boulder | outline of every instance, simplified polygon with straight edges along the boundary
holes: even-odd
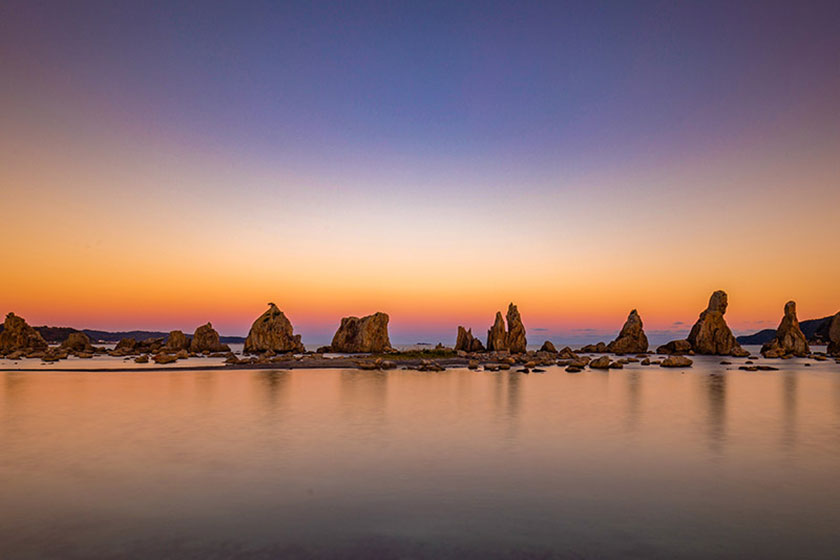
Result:
[[[153,356],[154,363],[163,364],[167,364],[175,362],[178,358],[174,355],[164,353],[160,353]]]
[[[672,368],[681,367],[689,367],[693,364],[692,360],[684,356],[677,355],[673,355],[668,357],[661,361],[660,367]]]
[[[692,351],[691,343],[687,340],[682,339],[671,341],[658,347],[656,351],[657,354],[666,354],[679,355],[691,353]]]
[[[301,341],[300,335],[294,335],[292,324],[274,303],[269,303],[269,309],[254,321],[244,345],[244,353],[259,353],[271,350],[278,353],[291,352],[304,352],[305,348]]]
[[[701,313],[697,321],[692,328],[687,339],[691,345],[693,351],[698,354],[719,355],[740,355],[745,353],[736,340],[732,332],[723,318],[728,306],[728,296],[724,291],[718,290],[711,295],[707,309]]]
[[[473,352],[480,352],[484,351],[484,346],[481,341],[473,336],[470,329],[465,329],[461,326],[458,326],[457,338],[455,348],[456,351]]]
[[[210,322],[197,328],[190,343],[189,348],[190,352],[199,353],[227,352],[231,350],[228,345],[221,343],[219,333],[213,328],[211,323]]]
[[[611,361],[609,356],[602,356],[598,358],[589,362],[589,367],[593,369],[609,369],[611,365]]]
[[[552,342],[548,341],[545,341],[541,347],[539,351],[542,352],[547,352],[555,354],[559,353],[558,352],[555,346]]]
[[[765,358],[780,357],[790,354],[801,357],[810,354],[810,349],[807,340],[800,327],[796,313],[796,305],[794,301],[790,301],[785,304],[784,311],[784,315],[776,332],[774,339],[762,346],[761,353]]]
[[[350,353],[371,352],[375,353],[388,351],[392,350],[388,333],[389,316],[385,313],[379,312],[362,318],[354,317],[345,317],[341,319],[340,325],[332,340],[331,347],[334,352]]]
[[[0,354],[7,354],[19,351],[29,352],[36,351],[42,351],[48,349],[48,344],[38,331],[28,325],[24,319],[11,312],[5,318],[3,331],[0,334]]]
[[[170,351],[189,350],[191,345],[190,339],[180,330],[175,330],[170,332],[165,344],[165,348]]]
[[[73,332],[68,335],[67,339],[61,343],[60,347],[61,349],[73,352],[92,353],[93,349],[89,338],[85,333],[79,332]]]
[[[833,356],[840,356],[840,312],[838,312],[832,319],[829,327],[827,353]]]
[[[643,329],[643,324],[638,312],[634,309],[630,313],[617,338],[608,344],[606,350],[610,352],[619,354],[624,353],[634,353],[647,352],[648,346],[648,341]]]

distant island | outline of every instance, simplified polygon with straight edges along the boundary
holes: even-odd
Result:
[[[113,332],[88,329],[78,329],[70,327],[36,326],[34,327],[49,344],[58,344],[63,342],[73,333],[84,333],[92,342],[103,343],[116,343],[125,338],[131,338],[140,341],[169,337],[170,332],[164,332],[138,330]],[[220,336],[220,342],[228,344],[244,343],[246,337],[232,336]],[[0,333],[3,333],[4,325],[0,322]]]

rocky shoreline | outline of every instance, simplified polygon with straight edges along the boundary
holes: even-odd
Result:
[[[392,348],[388,332],[389,315],[379,312],[363,317],[343,317],[330,345],[309,353],[286,315],[273,302],[252,324],[241,355],[232,352],[209,322],[196,328],[192,337],[176,330],[164,337],[142,340],[124,338],[111,350],[93,345],[85,332],[71,332],[59,346],[50,346],[39,332],[13,313],[7,314],[0,337],[0,356],[8,360],[37,359],[50,364],[71,357],[89,359],[99,355],[132,359],[139,364],[150,364],[141,371],[171,370],[175,368],[157,367],[200,356],[224,359],[224,364],[201,366],[186,365],[177,369],[271,368],[290,369],[323,368],[352,368],[365,370],[402,368],[423,371],[441,371],[449,367],[466,367],[474,370],[540,372],[542,367],[561,366],[572,374],[587,369],[622,369],[624,365],[637,362],[641,365],[680,368],[692,367],[691,355],[709,355],[748,358],[741,368],[750,371],[776,368],[755,365],[753,356],[738,343],[724,318],[728,305],[728,294],[719,290],[711,295],[708,306],[699,316],[686,339],[674,340],[650,352],[641,317],[636,309],[632,310],[614,341],[587,345],[577,350],[567,347],[558,351],[550,341],[545,341],[538,352],[528,351],[525,325],[515,304],[509,304],[506,316],[499,311],[487,333],[486,346],[467,329],[458,325],[454,349],[439,345],[433,350],[401,352]],[[826,354],[812,352],[797,320],[795,301],[785,304],[783,316],[775,337],[761,348],[762,357],[771,359],[810,358],[821,362],[834,357],[840,364],[840,312],[834,316],[829,329],[829,342]],[[127,368],[109,368],[108,371],[137,370]]]

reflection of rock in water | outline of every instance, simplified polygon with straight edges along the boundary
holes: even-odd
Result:
[[[348,371],[340,372],[340,405],[342,414],[347,421],[357,422],[363,420],[375,424],[383,424],[386,415],[387,395],[389,373],[385,371]]]
[[[796,417],[798,376],[794,373],[786,373],[783,377],[783,421],[782,442],[783,446],[791,448],[796,445],[797,436]]]
[[[291,376],[290,371],[273,370],[268,371],[257,371],[256,376],[261,393],[264,395],[267,408],[274,410],[283,399],[283,396],[288,392]]]
[[[627,393],[628,397],[627,404],[627,413],[625,425],[628,431],[633,431],[637,428],[640,416],[641,398],[641,376],[640,372],[634,371],[630,371],[625,375],[627,382]]]
[[[726,376],[723,374],[712,374],[705,378],[708,407],[707,419],[710,448],[716,452],[722,452],[726,437]]]

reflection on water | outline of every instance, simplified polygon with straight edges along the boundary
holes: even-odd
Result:
[[[619,371],[568,374],[556,367],[543,374],[450,370],[443,373],[280,370],[135,373],[0,373],[0,558],[550,558],[554,557],[617,558],[834,558],[840,543],[840,482],[840,366],[824,362],[805,369],[797,359],[783,363],[779,372],[741,372],[700,356],[686,372],[630,365]]]
[[[707,414],[708,436],[710,449],[716,453],[722,453],[726,438],[726,373],[713,373],[704,378],[706,389],[708,410]]]

